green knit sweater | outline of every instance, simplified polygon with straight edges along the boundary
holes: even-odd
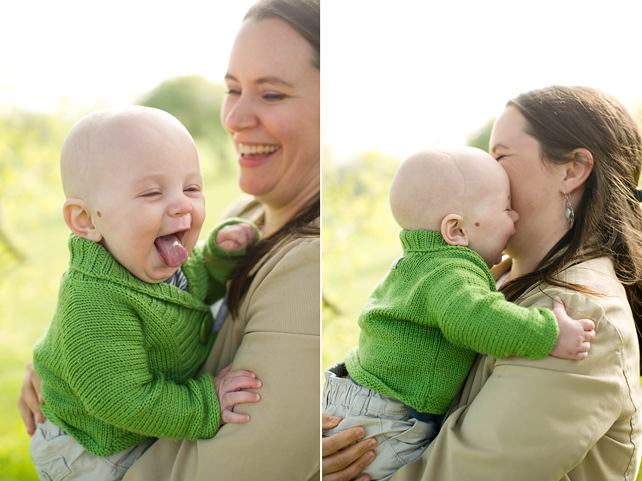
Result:
[[[226,280],[245,251],[225,252],[216,246],[215,237],[221,226],[239,221],[231,220],[217,226],[204,243],[199,243],[182,267],[188,282],[189,293],[164,283],[152,284],[141,281],[124,268],[99,244],[71,235],[69,239],[70,265],[61,282],[56,310],[47,332],[34,346],[34,368],[43,381],[42,392],[45,403],[41,408],[45,417],[64,429],[89,452],[98,456],[108,456],[129,448],[149,437],[180,438],[209,438],[217,432],[220,424],[220,408],[211,375],[205,374],[196,380],[192,379],[208,355],[215,337],[211,330],[213,321],[208,304],[224,296]]]
[[[477,352],[490,354],[498,358],[516,355],[535,359],[548,355],[556,343],[558,332],[556,319],[552,311],[542,308],[523,308],[506,301],[501,293],[496,292],[494,281],[487,266],[478,254],[468,248],[448,245],[437,231],[402,231],[400,235],[404,255],[372,292],[358,322],[361,329],[358,347],[348,353],[345,360],[348,372],[355,381],[381,394],[398,399],[420,412],[439,414],[446,412],[469,372]]]

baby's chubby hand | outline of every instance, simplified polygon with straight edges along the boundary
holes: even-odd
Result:
[[[586,358],[590,349],[590,342],[595,338],[595,327],[594,322],[589,319],[574,320],[566,313],[564,304],[558,296],[554,300],[554,305],[553,312],[558,320],[559,333],[557,342],[550,354],[555,357],[573,360],[582,360]]]
[[[247,371],[231,371],[231,363],[219,373],[213,380],[219,402],[221,413],[221,425],[228,423],[244,423],[249,421],[249,415],[245,414],[235,413],[233,411],[234,406],[241,403],[252,402],[257,402],[261,399],[258,394],[246,391],[241,391],[241,389],[257,389],[262,386],[262,382],[256,378],[254,373]]]
[[[239,224],[226,225],[220,229],[216,236],[216,242],[218,247],[225,251],[232,251],[245,249],[252,244],[252,243],[257,232],[248,224],[239,223]]]

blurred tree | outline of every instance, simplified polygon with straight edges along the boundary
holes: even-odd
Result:
[[[362,263],[361,258],[363,254],[356,246],[361,245],[354,237],[367,238],[374,241],[395,242],[397,227],[392,220],[388,203],[388,189],[399,163],[399,159],[374,152],[365,153],[360,158],[339,165],[332,161],[330,151],[324,148],[322,168],[323,181],[322,244],[323,263],[330,269],[340,266],[343,279],[348,286]],[[342,313],[345,299],[351,293],[324,281],[322,300],[324,311],[328,310],[329,318]]]
[[[157,108],[169,112],[180,120],[194,138],[201,144],[207,144],[219,159],[222,169],[226,169],[226,163],[222,160],[229,156],[231,146],[229,136],[222,126],[220,120],[220,112],[222,101],[226,91],[224,86],[211,82],[204,78],[196,75],[168,79],[160,84],[138,102],[140,105]]]
[[[37,218],[29,209],[35,208],[47,211],[55,208],[51,204],[49,194],[53,194],[57,199],[61,195],[58,163],[60,148],[70,125],[56,116],[14,110],[9,114],[0,117],[0,182],[0,261],[2,266],[0,271],[6,269],[12,262],[24,260],[25,255],[12,234],[13,228],[8,225],[8,218],[20,216],[20,223],[28,223],[31,218],[35,223]],[[41,200],[39,204],[27,206],[25,199],[35,198],[36,192]],[[55,205],[56,211],[61,206]]]
[[[467,146],[475,147],[488,152],[489,148],[490,137],[495,120],[495,118],[490,118],[481,128],[475,132],[468,135],[467,138]]]

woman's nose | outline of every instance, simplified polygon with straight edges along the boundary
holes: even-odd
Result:
[[[257,126],[259,122],[252,105],[251,101],[240,94],[237,98],[232,98],[228,95],[224,101],[221,111],[221,119],[224,126],[229,132],[236,132],[255,127]]]
[[[512,218],[513,222],[516,222],[519,218],[519,214],[514,210],[512,210],[511,213]]]

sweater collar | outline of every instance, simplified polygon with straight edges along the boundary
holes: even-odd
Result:
[[[444,239],[441,233],[439,232],[424,230],[402,230],[400,233],[400,239],[405,253],[410,252],[421,252],[444,248],[449,246]]]
[[[199,301],[191,294],[168,284],[162,282],[158,283],[147,283],[137,278],[115,260],[102,245],[79,237],[71,233],[68,240],[68,245],[70,253],[70,270],[78,271],[89,277],[105,280],[145,294],[150,296],[192,308],[208,308],[205,304]]]

